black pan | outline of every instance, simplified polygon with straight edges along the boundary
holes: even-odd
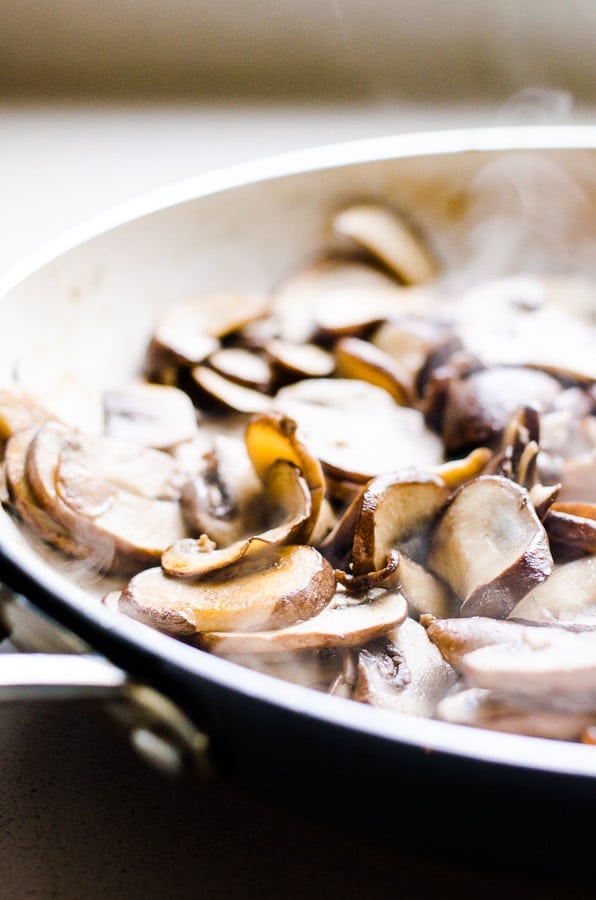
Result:
[[[361,197],[387,199],[415,213],[454,278],[469,275],[471,254],[486,225],[488,206],[504,196],[499,178],[519,191],[519,173],[558,219],[558,204],[565,204],[564,230],[557,242],[550,233],[529,229],[520,239],[533,265],[542,265],[536,239],[547,240],[547,263],[555,267],[584,264],[572,259],[578,230],[588,228],[596,190],[596,128],[531,128],[463,131],[393,137],[309,151],[205,176],[131,205],[65,239],[4,281],[1,292],[0,329],[4,341],[0,377],[9,382],[16,370],[20,382],[39,395],[55,398],[87,428],[95,425],[98,391],[137,372],[154,319],[167,304],[198,286],[269,287],[281,273],[320,245],[325,216],[344,202]],[[106,586],[48,550],[32,544],[4,512],[0,518],[1,579],[122,669],[174,701],[210,738],[213,760],[224,776],[309,815],[314,814],[354,831],[441,852],[445,847],[462,854],[462,862],[487,856],[540,861],[542,865],[585,863],[591,844],[591,822],[596,801],[596,751],[589,746],[500,734],[392,714],[288,684],[196,650],[103,607],[96,599]],[[497,275],[518,264],[514,253],[499,255]],[[479,227],[471,240],[469,225],[473,219]]]

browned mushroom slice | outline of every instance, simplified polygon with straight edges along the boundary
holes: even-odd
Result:
[[[359,333],[386,319],[395,308],[396,300],[401,292],[392,279],[371,266],[342,259],[323,259],[289,276],[275,290],[272,302],[272,311],[277,323],[277,338],[296,343],[308,342],[319,330],[327,331],[331,334],[346,333]]]
[[[408,406],[413,404],[413,387],[406,371],[390,356],[370,343],[358,338],[346,337],[339,340],[335,346],[336,366],[337,377],[358,379],[378,386],[386,390],[400,406]]]
[[[197,535],[205,533],[220,547],[225,547],[247,536],[256,522],[260,521],[258,511],[263,484],[256,474],[247,452],[244,440],[220,434],[214,438],[212,449],[205,455],[203,467],[184,485],[181,495],[181,507],[189,533]]]
[[[27,451],[26,472],[35,499],[51,519],[69,532],[78,548],[76,555],[83,557],[98,568],[115,573],[130,574],[159,559],[165,548],[185,534],[178,499],[160,499],[152,495],[152,472],[148,467],[149,489],[146,493],[124,488],[110,479],[93,463],[105,448],[106,470],[112,470],[117,463],[112,453],[113,447],[108,440],[91,442],[58,423],[48,423],[38,430]],[[143,452],[151,459],[161,459],[160,451],[137,449],[143,471]],[[86,449],[92,445],[93,451],[87,456]],[[124,444],[128,453],[133,445]],[[136,481],[134,488],[143,487]]]
[[[561,389],[560,384],[552,377],[542,372],[520,367],[496,367],[475,372],[463,379],[454,379],[449,383],[443,417],[443,439],[448,452],[464,450],[475,445],[493,444],[498,439],[514,411],[521,406],[532,406],[539,410],[547,409]]]
[[[526,595],[513,609],[510,614],[511,618],[534,622],[567,627],[596,629],[596,554],[556,566],[550,576]]]
[[[429,639],[424,628],[411,618],[406,618],[401,625],[389,633],[384,641],[360,652],[358,662],[358,675],[354,693],[355,700],[394,711],[417,716],[431,716],[439,702],[457,680],[456,673]]]
[[[332,568],[314,548],[302,544],[271,548],[249,559],[215,573],[208,579],[196,582],[168,576],[159,568],[148,569],[133,577],[121,594],[120,610],[131,616],[172,634],[189,636],[208,631],[254,630],[285,627],[315,615],[323,609],[335,593],[335,579]]]
[[[354,574],[358,575],[381,568],[384,564],[390,551],[395,548],[414,558],[424,558],[429,529],[447,501],[449,494],[447,486],[436,476],[415,470],[406,470],[374,478],[362,494],[359,514],[355,524],[352,554],[352,566]]]
[[[223,633],[213,632],[203,634],[200,639],[201,646],[223,655],[240,653],[255,654],[358,646],[380,637],[401,623],[407,615],[407,604],[399,591],[382,592],[374,599],[356,604],[345,602],[345,595],[340,593],[324,610],[306,621],[277,630],[244,633],[236,632]]]
[[[248,454],[259,477],[264,481],[271,466],[279,459],[291,462],[299,468],[311,492],[311,522],[316,523],[322,508],[325,491],[325,481],[320,462],[312,452],[310,447],[302,440],[294,420],[278,413],[254,415],[246,428],[245,438]]]
[[[334,217],[333,226],[336,234],[349,238],[365,248],[397,275],[405,284],[417,284],[430,281],[435,277],[437,270],[436,264],[428,249],[409,223],[395,211],[375,204],[361,203],[348,207]]]
[[[567,632],[557,628],[528,628],[523,641],[509,644],[500,643],[480,648],[466,654],[461,661],[461,669],[466,682],[471,686],[484,688],[518,696],[543,700],[552,708],[595,711],[596,705],[596,634],[592,632],[580,633]]]
[[[521,734],[529,736],[571,741],[579,741],[586,728],[596,723],[596,706],[593,712],[568,712],[557,709],[550,709],[541,704],[533,705],[521,702],[519,698],[501,694],[480,688],[471,688],[449,695],[439,702],[436,711],[436,717],[443,721],[488,729],[508,733]]]
[[[428,297],[419,297],[422,310],[415,310],[415,315],[399,318],[385,322],[376,331],[371,340],[374,345],[389,355],[399,364],[401,371],[407,374],[410,389],[422,392],[432,371],[446,362],[451,355],[462,348],[461,341],[450,329],[436,321],[440,313],[441,298],[429,292]],[[421,293],[410,289],[413,298]],[[420,318],[426,314],[429,318]]]
[[[199,389],[198,405],[202,406],[201,397],[205,397],[207,402],[214,402],[218,405],[243,413],[268,412],[272,407],[272,402],[269,396],[251,388],[244,386],[224,377],[217,372],[205,366],[197,366],[192,369],[191,375],[194,382]]]
[[[159,449],[167,449],[190,439],[195,435],[197,428],[195,410],[187,394],[175,387],[141,383],[134,383],[123,387],[106,391],[104,395],[104,408],[105,432],[107,436]]]
[[[157,325],[147,352],[145,363],[145,374],[151,379],[170,383],[178,368],[192,366],[201,362],[219,348],[219,338],[240,329],[251,321],[265,315],[268,305],[266,298],[258,294],[234,291],[221,291],[200,295],[171,307]]]
[[[449,488],[453,490],[483,473],[493,456],[492,452],[487,447],[478,447],[471,451],[466,457],[445,462],[432,468],[433,473],[441,479]]]
[[[445,659],[459,671],[463,655],[470,651],[497,643],[511,643],[523,640],[528,627],[522,624],[481,616],[474,616],[467,618],[451,618],[441,619],[430,616],[422,615],[420,622],[426,627],[430,640],[437,645]]]
[[[219,550],[205,533],[196,541],[188,538],[178,541],[165,551],[161,560],[163,570],[167,574],[196,579],[230,565],[271,545],[302,543],[308,540],[313,524],[311,513],[311,493],[297,466],[281,458],[273,464],[265,475],[263,502],[267,522],[273,523],[267,530],[238,541]]]
[[[307,444],[333,477],[361,483],[383,472],[394,471],[403,466],[415,465],[422,468],[438,464],[443,459],[441,442],[425,425],[422,415],[416,410],[398,406],[386,391],[358,379],[307,379],[280,390],[274,401],[275,407],[296,421]]]
[[[535,509],[537,514],[541,521],[543,521],[548,511],[557,498],[561,487],[559,484],[549,485],[544,485],[537,483],[532,486],[529,491],[530,500]]]
[[[564,562],[584,556],[596,554],[596,504],[592,503],[569,502],[565,503],[554,502],[544,517],[544,524],[549,540],[553,556],[557,562]]]
[[[501,618],[507,616],[518,601],[552,571],[553,564],[546,533],[529,501],[527,491],[511,481],[497,476],[481,476],[458,489],[434,531],[429,558],[430,568],[448,583],[460,600],[462,616],[485,615]]]
[[[26,473],[26,462],[29,446],[38,429],[34,427],[19,429],[8,441],[5,457],[5,474],[8,497],[8,503],[27,526],[44,541],[73,556],[86,555],[86,551],[77,542],[68,530],[51,518],[40,505],[32,492]]]
[[[279,340],[270,340],[265,345],[265,349],[275,367],[286,377],[297,378],[326,377],[332,374],[335,366],[335,361],[332,354],[315,344],[311,343],[298,344]]]
[[[235,347],[222,347],[209,356],[208,363],[213,369],[226,379],[260,392],[267,392],[271,389],[272,377],[271,366],[263,356],[256,352],[246,348]]]
[[[57,418],[53,413],[48,410],[31,397],[16,389],[14,391],[8,390],[0,390],[0,441],[8,440],[13,434],[23,429],[32,427]]]

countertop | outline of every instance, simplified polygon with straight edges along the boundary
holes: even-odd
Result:
[[[140,761],[111,721],[90,704],[70,702],[54,703],[5,704],[0,721],[0,899],[9,900],[31,897],[65,900],[159,900],[166,897],[184,898],[373,897],[392,895],[403,897],[569,898],[594,896],[589,886],[541,877],[539,868],[521,874],[466,858],[464,838],[460,857],[447,862],[404,851],[396,837],[395,846],[383,846],[343,834],[270,805],[222,781],[194,784],[170,782]],[[427,107],[388,104],[354,106],[146,105],[0,104],[0,186],[4,223],[0,252],[1,273],[52,237],[111,206],[143,192],[214,167],[300,147],[401,131],[503,123],[503,110],[490,107]],[[596,109],[570,112],[571,121],[596,122]],[[553,114],[556,96],[548,107],[537,110],[533,120]]]

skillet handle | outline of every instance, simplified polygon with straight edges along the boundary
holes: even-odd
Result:
[[[91,700],[103,702],[110,714],[126,731],[133,747],[144,760],[167,775],[175,777],[193,769],[204,776],[213,775],[213,768],[208,737],[169,699],[154,689],[131,680],[126,672],[105,659],[91,652],[81,640],[47,618],[22,597],[3,590],[0,596],[0,619],[5,633],[18,649],[53,652],[12,652],[0,654],[0,701],[37,701]]]

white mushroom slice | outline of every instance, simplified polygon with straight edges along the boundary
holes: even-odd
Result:
[[[289,276],[275,290],[272,301],[272,311],[277,321],[278,338],[296,343],[309,342],[317,331],[322,329],[336,333],[340,332],[356,333],[387,318],[399,302],[400,290],[390,278],[371,266],[340,259],[324,259]]]
[[[202,468],[184,485],[181,494],[181,509],[190,534],[207,534],[219,547],[225,547],[247,536],[260,520],[259,503],[262,491],[262,483],[256,474],[242,438],[219,434],[214,438],[212,449],[204,455]]]
[[[193,368],[191,374],[193,380],[201,391],[214,401],[230,409],[243,413],[268,412],[272,407],[272,401],[269,396],[251,388],[244,386],[224,377],[217,372],[205,366],[198,366]]]
[[[335,346],[336,368],[336,375],[341,378],[349,378],[358,379],[380,387],[387,391],[398,404],[404,406],[413,406],[414,395],[412,382],[407,373],[393,358],[367,341],[352,337],[344,337],[339,340]]]
[[[293,377],[307,378],[314,377],[326,377],[332,374],[335,366],[335,361],[332,354],[315,344],[311,343],[296,344],[289,341],[271,340],[265,344],[265,349],[275,366],[284,373]]]
[[[73,541],[79,548],[77,555],[88,559],[91,564],[103,570],[124,574],[129,574],[158,560],[165,548],[185,534],[178,500],[159,499],[125,489],[115,484],[94,468],[85,453],[86,442],[76,433],[58,423],[51,422],[41,427],[31,442],[27,453],[26,472],[34,496],[47,515],[71,534]],[[93,444],[96,453],[100,454],[102,441]],[[110,459],[106,469],[111,470],[115,460]],[[159,456],[159,450],[150,453]]]
[[[535,706],[525,704],[516,698],[479,688],[471,688],[449,695],[439,702],[436,711],[436,717],[444,721],[509,733],[521,734],[529,736],[572,741],[578,741],[586,729],[596,722],[596,706],[593,712],[567,712],[536,704]]]
[[[456,451],[480,444],[494,443],[499,437],[515,411],[521,406],[531,406],[541,411],[547,409],[561,390],[560,384],[552,377],[542,372],[520,367],[496,367],[475,372],[462,379],[452,379],[448,387],[443,417],[442,432],[446,448],[451,451]]]
[[[546,533],[529,501],[528,492],[510,480],[496,476],[481,476],[459,488],[435,529],[428,561],[431,569],[448,583],[460,600],[462,616],[485,615],[503,618],[509,614],[517,602],[552,571],[553,564]]]
[[[340,593],[322,612],[306,621],[278,630],[243,633],[236,632],[224,633],[212,632],[203,634],[200,639],[201,646],[220,654],[267,654],[282,651],[296,651],[359,646],[382,636],[402,622],[407,614],[407,605],[401,593],[397,591],[383,592],[375,599],[355,605],[345,602],[345,595]]]
[[[352,566],[354,574],[359,575],[379,569],[384,565],[390,551],[395,548],[415,557],[424,558],[430,527],[446,503],[449,495],[449,488],[436,476],[416,470],[403,470],[374,478],[368,485],[361,496],[359,513],[355,524],[352,554]]]
[[[12,435],[21,430],[42,424],[47,421],[55,420],[57,417],[31,397],[18,390],[0,390],[0,440],[8,440]]]
[[[197,582],[168,576],[159,568],[148,569],[133,577],[121,594],[119,610],[171,634],[188,636],[207,631],[225,631],[282,628],[313,616],[324,608],[335,593],[335,579],[332,568],[314,548],[302,544],[273,548],[212,575],[209,579]]]
[[[550,576],[526,595],[511,611],[509,618],[567,627],[596,629],[596,556],[589,556],[556,566]]]
[[[552,708],[593,711],[596,707],[596,634],[592,632],[580,633],[565,632],[560,628],[527,628],[523,641],[512,643],[500,643],[480,648],[465,654],[461,661],[461,671],[468,685],[519,696],[543,700]]]
[[[450,616],[454,613],[454,598],[446,586],[422,566],[402,553],[400,559],[398,572],[400,589],[407,601],[409,617],[418,618],[422,615],[427,614],[443,618]]]
[[[421,413],[416,410],[398,406],[385,390],[360,380],[338,379],[307,379],[279,390],[273,406],[297,422],[307,444],[333,477],[362,482],[381,473],[412,465],[422,468],[435,465],[442,461],[443,455],[441,441],[426,427]]]
[[[432,716],[437,705],[457,680],[456,673],[444,659],[439,651],[429,640],[424,628],[411,618],[406,618],[403,623],[386,636],[389,647],[370,648],[359,654],[357,680],[354,693],[355,700],[390,710],[416,716]]]
[[[166,574],[197,579],[202,577],[273,545],[302,543],[308,540],[313,524],[311,513],[311,494],[298,468],[287,460],[280,459],[275,462],[266,473],[262,500],[266,518],[272,524],[267,530],[236,542],[222,549],[218,549],[205,533],[196,541],[188,538],[178,541],[165,551],[161,559],[162,568]]]
[[[444,313],[454,321],[454,326],[468,349],[484,360],[487,365],[501,364],[546,366],[572,377],[576,374],[592,379],[596,378],[596,364],[594,356],[594,343],[596,332],[594,324],[595,290],[591,280],[570,276],[547,278],[530,275],[524,275],[482,282],[450,304]]]
[[[193,438],[197,430],[196,412],[188,395],[175,387],[153,384],[136,383],[107,391],[104,395],[104,409],[105,431],[107,436],[159,449],[167,449]]]
[[[272,379],[271,366],[265,358],[258,353],[243,347],[222,347],[209,356],[208,361],[209,365],[224,378],[249,388],[262,392],[270,390]]]
[[[350,238],[373,254],[407,284],[417,284],[430,281],[436,276],[437,266],[427,247],[422,242],[411,226],[393,210],[377,205],[362,202],[346,208],[334,217],[333,226],[336,234]]]
[[[159,377],[161,371],[170,367],[191,366],[201,362],[218,348],[220,338],[243,327],[247,323],[264,315],[268,306],[266,298],[257,294],[229,291],[204,294],[172,306],[156,326],[151,344],[148,350],[145,369],[150,377]]]

